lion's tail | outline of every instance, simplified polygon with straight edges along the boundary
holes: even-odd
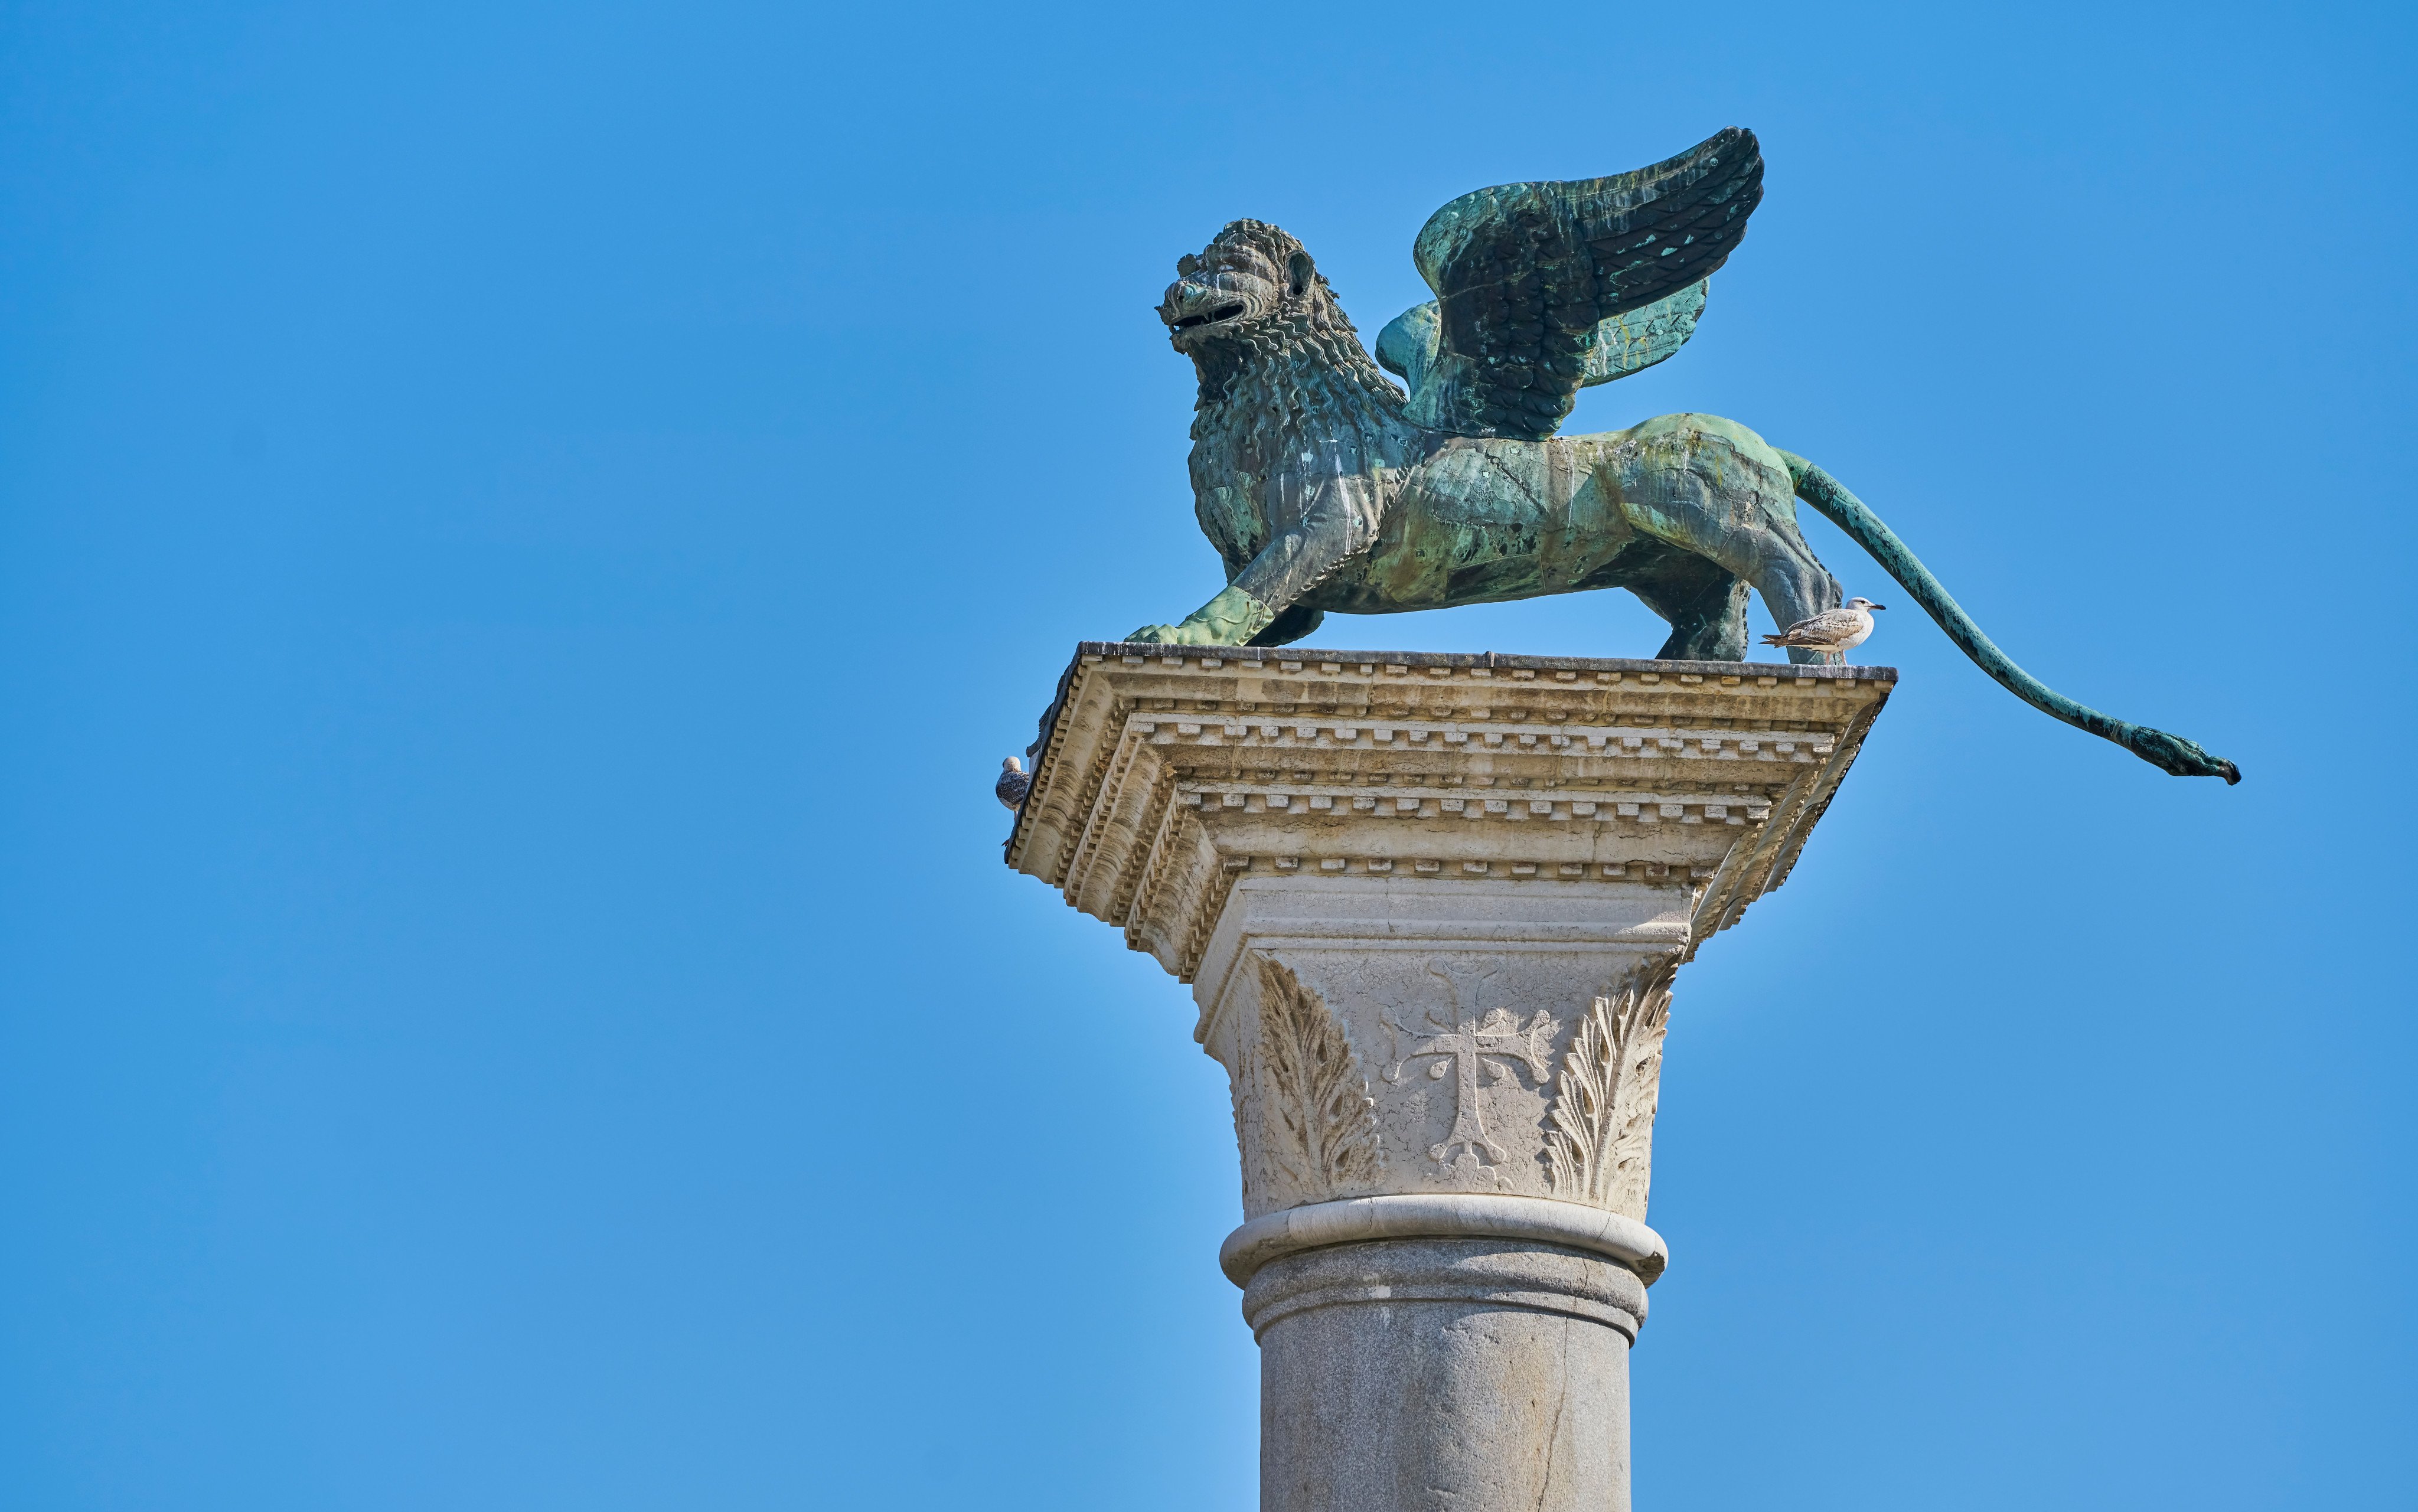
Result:
[[[1845,487],[1811,461],[1783,451],[1795,493],[1846,532],[1900,583],[1979,667],[2027,702],[2059,720],[2120,745],[2169,773],[2181,776],[2221,776],[2229,784],[2240,782],[2235,763],[2211,756],[2195,742],[2163,731],[2114,719],[2056,693],[2015,664],[1989,638],[1897,536]]]

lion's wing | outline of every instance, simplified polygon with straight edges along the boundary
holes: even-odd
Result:
[[[1720,267],[1738,243],[1761,194],[1762,162],[1753,134],[1733,127],[1680,155],[1637,172],[1589,180],[1513,184],[1466,193],[1434,213],[1416,239],[1414,260],[1438,299],[1434,360],[1414,400],[1414,417],[1424,423],[1463,434],[1542,439],[1553,433],[1585,382],[1599,326],[1682,293]]]
[[[1707,281],[1699,281],[1664,298],[1598,323],[1584,347],[1578,387],[1588,387],[1628,376],[1665,360],[1690,339],[1707,301]],[[1375,346],[1378,363],[1404,379],[1416,401],[1434,369],[1442,329],[1438,301],[1431,300],[1404,312],[1382,330]]]
[[[1623,378],[1671,358],[1691,337],[1707,301],[1707,281],[1699,280],[1676,293],[1599,322],[1593,332],[1580,379],[1581,388]]]

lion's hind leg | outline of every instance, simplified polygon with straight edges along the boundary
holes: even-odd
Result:
[[[1286,645],[1301,639],[1315,632],[1324,619],[1324,611],[1308,608],[1297,603],[1281,611],[1273,621],[1251,637],[1246,644],[1254,647],[1275,647]]]
[[[1749,588],[1744,580],[1706,558],[1672,549],[1651,565],[1648,574],[1631,578],[1626,585],[1648,607],[1671,624],[1671,634],[1656,655],[1660,660],[1738,662],[1747,659]]]
[[[1647,422],[1608,453],[1602,468],[1607,489],[1621,500],[1625,515],[1635,530],[1742,579],[1760,594],[1776,625],[1783,628],[1840,603],[1840,587],[1815,557],[1796,526],[1791,479],[1776,453],[1741,428],[1714,417],[1681,415]],[[1791,647],[1788,659],[1798,663],[1822,659],[1828,653]],[[1731,660],[1744,660],[1743,620]]]

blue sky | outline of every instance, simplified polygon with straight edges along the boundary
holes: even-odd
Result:
[[[2413,182],[2410,13],[2380,6],[1066,8],[500,4],[8,6],[0,10],[0,1502],[33,1512],[99,1509],[1220,1508],[1252,1504],[1256,1362],[1214,1249],[1239,1212],[1222,1074],[1191,1045],[1186,990],[1000,859],[990,783],[1076,643],[1185,613],[1218,585],[1184,480],[1191,381],[1149,313],[1177,256],[1244,214],[1301,235],[1366,334],[1423,296],[1407,249],[1431,209],[1477,185],[1634,168],[1736,122],[1764,140],[1768,198],[1678,359],[1584,398],[1572,430],[1686,409],[1726,414],[1828,466],[1897,527],[2010,652],[2064,692],[2239,760],[2242,786],[2178,781],[2017,705],[1915,614],[1890,615],[1867,652],[1905,680],[1796,877],[1679,980],[1650,1214],[1676,1255],[1634,1360],[1641,1506],[2390,1508],[2408,1505],[2418,1049],[2408,979]],[[1662,632],[1632,600],[1599,595],[1331,625],[1329,645],[1649,655]],[[1816,523],[1814,543],[1851,590],[1891,597],[1856,548]]]

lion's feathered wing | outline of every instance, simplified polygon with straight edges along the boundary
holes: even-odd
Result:
[[[1584,347],[1578,387],[1588,387],[1628,376],[1668,359],[1691,337],[1707,301],[1708,283],[1702,280],[1664,298],[1598,323]],[[1431,300],[1402,313],[1383,329],[1375,345],[1378,363],[1404,379],[1416,406],[1419,393],[1435,368],[1440,343],[1442,320],[1439,302]]]
[[[1438,300],[1399,318],[1379,339],[1378,359],[1413,384],[1412,420],[1430,427],[1466,435],[1543,439],[1568,416],[1578,389],[1651,365],[1685,342],[1703,305],[1702,283],[1737,247],[1761,194],[1762,160],[1752,133],[1731,127],[1685,153],[1637,172],[1587,180],[1504,185],[1466,193],[1435,212],[1416,237],[1413,257]],[[1618,317],[1642,313],[1634,329]]]

